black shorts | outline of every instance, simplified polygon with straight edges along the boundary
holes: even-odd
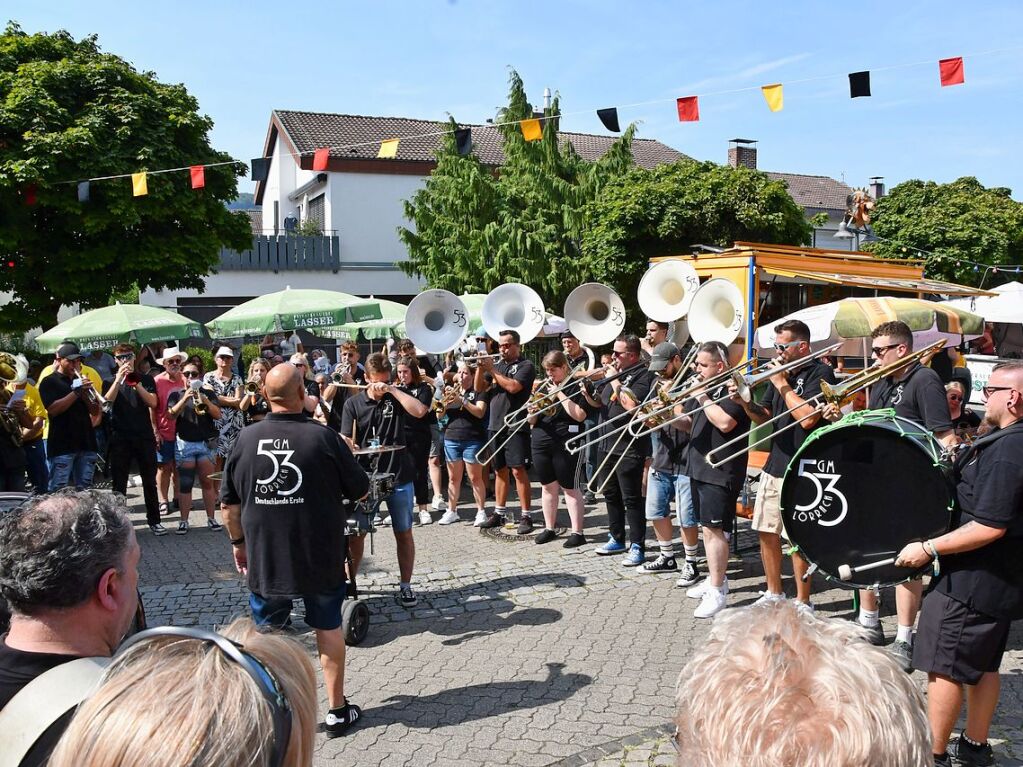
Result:
[[[542,484],[557,482],[564,490],[573,490],[576,486],[577,467],[581,458],[580,454],[571,455],[562,445],[546,444],[532,445],[532,459],[538,481]]]
[[[932,591],[924,598],[914,643],[913,668],[947,677],[961,683],[973,685],[979,682],[984,673],[998,671],[1006,647],[1010,624],[1008,619],[996,618],[973,610],[963,603],[939,591]]]
[[[509,438],[507,430],[503,430],[491,444],[486,453],[494,456],[490,464],[496,472],[505,468],[529,467],[531,459],[530,435],[527,426],[523,428]],[[506,439],[507,441],[501,449],[495,452],[494,448],[500,446]],[[488,435],[491,439],[495,436],[492,430]]]
[[[706,527],[730,530],[733,525],[739,491],[690,478],[690,486],[694,515],[698,518],[701,525]]]

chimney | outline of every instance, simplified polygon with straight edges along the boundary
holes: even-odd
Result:
[[[872,197],[876,200],[878,200],[885,195],[885,187],[883,181],[883,177],[871,177],[869,187],[869,191]]]
[[[728,164],[732,167],[738,167],[742,166],[752,169],[757,169],[757,150],[756,145],[757,141],[739,138],[736,138],[729,141],[728,156]]]

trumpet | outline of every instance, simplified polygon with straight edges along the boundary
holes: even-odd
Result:
[[[87,399],[94,404],[99,405],[104,413],[109,413],[112,408],[112,404],[102,397],[98,391],[91,387],[87,389]],[[86,380],[77,370],[75,373],[75,380],[82,382]]]
[[[199,387],[194,387],[190,389],[190,395],[193,400],[193,408],[196,415],[201,416],[207,415],[208,409],[206,403],[202,401],[202,395]]]
[[[434,397],[433,404],[433,409],[437,417],[440,418],[444,415],[447,409],[455,400],[464,396],[465,392],[463,388],[460,386],[445,386],[440,397]]]
[[[246,383],[244,388],[247,395],[257,395],[260,390],[260,382],[255,380],[251,380]]]
[[[750,451],[779,434],[820,415],[830,406],[840,407],[851,399],[856,393],[893,374],[926,356],[936,352],[945,346],[945,339],[940,339],[934,343],[887,365],[881,366],[875,364],[851,376],[840,383],[833,386],[824,381],[821,382],[821,393],[804,402],[814,406],[811,413],[735,451],[723,458],[711,458],[716,454],[744,440],[748,441],[750,432],[746,432],[710,451],[706,456],[706,460],[709,465],[716,468]],[[793,413],[797,408],[791,408],[757,425],[759,427],[774,423]]]

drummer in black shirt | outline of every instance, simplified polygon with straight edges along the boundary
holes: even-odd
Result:
[[[609,540],[593,552],[601,557],[625,552],[626,518],[628,522],[630,544],[622,564],[626,566],[639,566],[645,562],[646,521],[642,485],[646,459],[652,454],[651,436],[634,439],[627,435],[619,441],[617,433],[605,438],[601,448],[601,469],[594,481],[602,482],[606,479],[603,492],[607,507],[609,532]],[[634,409],[647,399],[658,376],[641,365],[641,344],[638,336],[627,334],[616,339],[613,346],[614,365],[619,372],[632,368],[632,371],[611,380],[601,393],[601,400],[606,409],[606,418],[615,427],[624,427],[631,417],[616,417]],[[614,472],[608,477],[611,467],[616,465]]]
[[[948,403],[941,377],[933,370],[915,362],[873,385],[868,402],[868,410],[892,408],[897,416],[918,423],[929,431],[946,448],[958,442],[952,426]],[[912,672],[912,632],[920,606],[923,588],[921,579],[895,586],[898,625],[896,638],[891,647],[891,652],[907,672]],[[913,352],[913,336],[909,326],[899,320],[879,324],[872,332],[872,354],[878,365],[889,365]],[[879,620],[879,599],[873,590],[862,590],[859,622],[870,629],[872,643],[884,645],[884,637]]]
[[[510,485],[509,470],[514,479],[521,509],[518,533],[524,535],[532,531],[531,508],[531,492],[528,472],[531,456],[529,430],[524,426],[511,433],[504,426],[505,416],[522,408],[529,399],[536,376],[534,363],[521,355],[519,334],[514,330],[502,330],[499,334],[500,361],[495,365],[491,357],[481,357],[475,380],[475,388],[479,391],[485,390],[485,375],[491,373],[494,383],[490,391],[490,416],[489,427],[491,442],[489,450],[492,454],[491,465],[495,471],[495,509],[480,528],[492,528],[503,525]]]
[[[342,734],[359,718],[359,707],[349,704],[344,694],[345,640],[342,631],[341,607],[347,593],[345,558],[347,545],[345,501],[355,502],[367,494],[368,478],[336,433],[313,421],[302,413],[305,390],[300,372],[294,366],[281,364],[267,373],[263,392],[274,411],[261,421],[242,428],[227,460],[221,489],[225,521],[237,570],[247,577],[252,615],[258,626],[284,627],[288,622],[294,598],[303,598],[306,610],[305,623],[314,629],[330,709],[324,725],[329,738]]]
[[[990,765],[995,763],[987,738],[1000,693],[999,666],[1006,646],[1011,622],[1023,618],[1023,569],[1019,561],[1023,543],[1023,363],[1012,362],[996,365],[983,391],[986,402],[985,422],[995,429],[962,451],[954,464],[960,515],[954,530],[931,540],[910,543],[898,554],[895,564],[916,569],[936,559],[935,576],[923,604],[912,666],[928,673],[928,706],[935,765],[961,765]],[[944,753],[963,702],[963,685],[968,685],[966,728]]]
[[[771,385],[760,403],[747,403],[735,396],[755,425],[788,411],[792,412],[774,423],[774,432],[785,430],[772,440],[768,459],[761,474],[754,510],[752,528],[758,532],[767,588],[757,603],[783,599],[781,538],[783,531],[780,507],[780,499],[783,477],[790,461],[809,435],[821,422],[821,416],[808,401],[821,393],[821,382],[837,383],[832,368],[819,360],[809,358],[804,365],[769,378]],[[770,364],[778,366],[808,357],[811,353],[809,327],[801,321],[789,320],[774,327],[776,355]],[[810,566],[798,551],[792,557],[799,608],[810,612],[811,582],[802,578]],[[795,419],[801,419],[799,425],[786,429]]]
[[[553,350],[544,357],[542,364],[549,379],[556,392],[549,402],[543,402],[540,408],[534,401],[527,410],[529,422],[532,426],[531,439],[532,460],[542,489],[541,502],[545,527],[535,538],[537,545],[552,541],[556,536],[559,491],[563,491],[573,531],[563,545],[566,549],[577,547],[585,543],[583,531],[585,509],[583,496],[576,482],[579,454],[571,455],[565,447],[565,441],[573,435],[580,433],[587,414],[586,402],[578,383],[569,383],[570,368],[565,353]]]
[[[408,608],[415,606],[418,600],[411,587],[415,556],[415,546],[412,533],[414,497],[413,479],[415,470],[411,455],[406,449],[405,418],[422,418],[430,410],[424,403],[390,383],[391,365],[385,353],[373,353],[366,359],[367,388],[346,400],[343,408],[341,424],[341,436],[353,451],[372,446],[402,446],[401,450],[360,457],[360,464],[367,470],[395,474],[394,492],[385,497],[396,542],[400,576],[399,590],[396,598],[399,604]],[[357,537],[350,541],[353,564],[357,572],[363,554],[364,537]]]

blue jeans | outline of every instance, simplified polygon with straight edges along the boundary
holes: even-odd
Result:
[[[695,528],[699,524],[694,511],[689,478],[681,474],[671,474],[651,469],[648,477],[645,513],[648,520],[669,518],[671,500],[675,501],[677,521],[680,527]]]
[[[38,439],[32,442],[23,444],[23,450],[26,460],[28,477],[36,494],[42,494],[48,492],[49,478],[49,471],[46,456],[44,440]]]
[[[73,483],[76,489],[83,489],[91,487],[98,453],[91,451],[83,451],[53,457],[50,461],[49,491],[53,492],[68,485]]]

